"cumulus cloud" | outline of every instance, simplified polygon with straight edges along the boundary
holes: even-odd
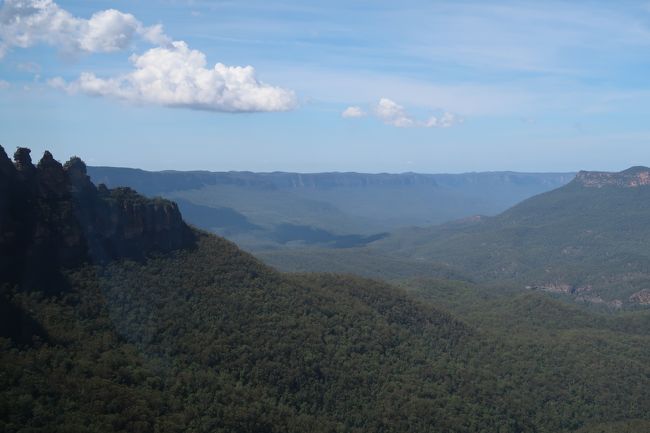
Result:
[[[156,46],[143,53],[129,57],[134,67],[131,72],[103,79],[92,72],[83,72],[76,81],[67,82],[60,76],[47,81],[51,86],[68,92],[116,98],[130,102],[215,111],[233,112],[284,111],[296,107],[296,98],[292,91],[269,85],[257,80],[253,66],[229,66],[219,63],[209,68],[205,56],[201,51],[190,49],[184,41],[173,41],[164,33],[161,25],[146,26],[130,14],[111,9],[96,12],[88,19],[75,17],[51,0],[6,0],[0,7],[0,58],[13,47],[26,48],[39,44],[51,45],[69,53],[98,53],[119,51],[128,48],[137,39],[146,41]]]
[[[39,44],[51,45],[70,53],[81,53],[111,52],[125,49],[138,37],[155,44],[169,44],[169,38],[164,35],[161,25],[145,26],[132,15],[112,9],[97,12],[88,19],[75,17],[51,0],[5,0],[0,9],[0,59],[12,47],[26,48]]]
[[[387,124],[398,127],[412,127],[416,125],[416,123],[414,119],[406,113],[404,107],[387,98],[381,98],[378,103],[375,109],[375,112],[378,118]]]
[[[437,117],[433,116],[428,119],[425,126],[428,127],[432,127],[447,128],[453,126],[457,124],[462,123],[463,120],[457,116],[453,114],[445,111],[441,117]]]
[[[345,109],[340,115],[344,118],[358,118],[366,116],[366,112],[361,109],[361,107],[357,106],[350,106]]]
[[[73,93],[79,92],[91,95],[112,97],[135,103],[155,104],[171,107],[182,107],[202,110],[232,112],[285,111],[295,107],[297,101],[293,92],[266,84],[256,79],[254,67],[227,66],[218,62],[214,67],[208,68],[205,55],[200,51],[190,49],[185,42],[175,41],[168,46],[152,48],[141,55],[132,55],[130,59],[134,67],[132,72],[111,78],[100,78],[92,73],[83,73],[78,80],[67,84],[61,77],[48,81],[51,86],[64,89]]]
[[[418,120],[409,114],[404,107],[398,104],[392,100],[387,98],[381,98],[375,107],[374,114],[382,121],[386,124],[401,128],[422,127],[430,128],[432,127],[447,128],[463,121],[450,112],[445,112],[439,117],[433,116],[425,121]]]

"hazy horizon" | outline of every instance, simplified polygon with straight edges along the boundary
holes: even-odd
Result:
[[[60,158],[79,153],[92,165],[137,167],[150,170],[187,169],[311,172],[339,171],[455,173],[481,171],[562,172],[585,170],[617,171],[650,162],[650,127],[648,123],[650,86],[643,72],[649,64],[646,53],[650,38],[650,9],[645,2],[544,2],[411,2],[404,6],[388,2],[333,2],[323,5],[287,1],[217,2],[177,1],[136,2],[28,1],[0,1],[0,141],[8,150],[18,145],[32,148],[36,156],[47,148]]]
[[[316,171],[311,172],[305,171],[297,171],[275,170],[267,171],[241,170],[223,170],[201,169],[189,169],[185,170],[173,169],[146,169],[138,167],[116,166],[88,164],[89,166],[97,168],[111,168],[141,170],[149,172],[199,172],[222,173],[244,173],[267,174],[296,174],[303,175],[326,174],[356,174],[379,175],[383,174],[394,175],[412,174],[423,175],[456,175],[475,174],[498,173],[535,174],[574,174],[581,170],[559,171],[538,171],[534,172],[530,171],[504,170],[470,171],[448,172],[433,172],[411,171],[392,172],[384,171],[371,172],[367,171],[338,171],[334,170]],[[602,171],[600,170],[588,170],[591,171]]]

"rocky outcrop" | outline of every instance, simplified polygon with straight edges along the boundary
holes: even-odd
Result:
[[[620,309],[623,307],[623,303],[620,299],[606,300],[596,293],[591,285],[577,286],[564,283],[550,283],[538,286],[529,285],[524,287],[529,290],[537,290],[557,294],[567,295],[577,302],[592,304],[598,304],[606,306],[612,309]]]
[[[576,175],[575,182],[585,187],[600,188],[607,186],[624,187],[631,188],[650,185],[650,168],[640,167],[632,167],[626,170],[617,173],[607,172],[603,172],[581,171]]]
[[[0,145],[0,257],[0,283],[9,282],[24,286],[47,284],[60,269],[72,267],[85,263],[99,263],[119,258],[141,258],[152,252],[164,252],[190,246],[194,239],[193,231],[184,223],[176,203],[162,199],[147,199],[129,188],[108,189],[104,185],[94,186],[86,172],[86,164],[75,156],[63,165],[54,159],[51,153],[46,151],[36,166],[32,163],[29,149],[19,148],[14,155],[14,164]]]
[[[644,289],[642,290],[637,292],[631,295],[629,298],[632,303],[634,303],[642,305],[650,305],[650,289]]]
[[[532,285],[526,286],[526,289],[535,290],[539,290],[551,293],[574,294],[579,294],[592,291],[592,287],[590,285],[582,286],[576,286],[565,283],[549,283],[541,285]]]

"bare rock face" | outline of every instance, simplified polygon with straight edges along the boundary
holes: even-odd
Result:
[[[562,283],[551,283],[542,286],[542,290],[553,293],[571,293],[573,292],[573,288],[571,285]]]
[[[554,283],[549,283],[538,286],[526,286],[528,289],[539,290],[551,293],[573,294],[575,295],[593,291],[591,285],[581,286],[576,286],[565,283],[559,282],[552,282]]]
[[[650,185],[650,168],[644,167],[633,167],[617,173],[607,172],[600,172],[582,171],[577,174],[575,181],[585,187],[600,188],[607,186],[624,187],[631,188]]]
[[[29,149],[20,148],[15,152],[13,165],[0,145],[0,257],[0,283],[10,282],[22,286],[36,286],[45,284],[62,269],[86,263],[98,263],[121,258],[141,258],[153,252],[165,252],[190,246],[194,240],[194,233],[184,222],[176,204],[165,199],[148,199],[128,188],[107,189],[104,185],[96,188],[86,173],[86,164],[76,156],[63,165],[54,159],[51,153],[46,151],[36,167],[32,163]]]
[[[531,290],[538,290],[551,293],[566,295],[570,296],[574,301],[583,303],[604,305],[612,309],[617,310],[623,308],[623,302],[619,299],[614,299],[608,302],[596,293],[591,285],[577,286],[564,283],[549,283],[540,286],[534,285],[525,286],[526,289]],[[648,291],[649,299],[650,304],[650,291]]]
[[[650,305],[650,289],[644,289],[640,291],[633,294],[629,298],[631,302],[642,305]]]
[[[30,154],[31,150],[27,148],[18,147],[14,155],[15,166],[18,171],[23,173],[26,175],[32,175],[36,170],[32,162]]]
[[[13,245],[17,232],[16,219],[13,213],[13,204],[21,192],[17,190],[16,185],[18,178],[18,174],[15,166],[11,162],[3,148],[0,145],[0,245]],[[0,260],[0,274],[4,267],[8,266],[8,260]]]

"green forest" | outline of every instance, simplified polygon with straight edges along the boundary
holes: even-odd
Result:
[[[0,433],[650,433],[650,1],[458,1],[150,0],[146,1],[0,0]]]
[[[650,287],[650,254],[647,246],[650,242],[650,186],[626,187],[614,185],[588,187],[575,180],[563,187],[532,197],[493,217],[475,217],[434,226],[406,228],[393,232],[388,236],[363,248],[339,249],[297,248],[286,250],[266,250],[256,254],[271,265],[286,271],[312,271],[359,272],[366,276],[397,281],[417,277],[428,277],[466,280],[495,287],[497,291],[505,287],[521,290],[526,288],[563,293],[573,300],[601,309],[646,308],[633,300],[635,294]]]
[[[396,254],[352,248],[330,248],[319,272],[281,273],[230,241],[186,225],[178,206],[167,199],[143,197],[132,189],[94,186],[81,159],[74,157],[62,165],[47,151],[35,167],[28,148],[17,149],[13,164],[0,146],[0,252],[11,258],[0,263],[0,431],[9,433],[106,432],[252,432],[450,432],[484,433],[633,432],[650,430],[650,311],[641,305],[601,308],[543,288],[522,289],[513,279],[483,273],[496,262],[487,260],[475,243],[493,236],[501,240],[497,250],[518,265],[529,260],[505,233],[514,227],[536,252],[549,244],[535,242],[536,226],[550,239],[576,240],[568,235],[579,226],[598,234],[589,237],[597,245],[605,239],[621,251],[638,250],[638,265],[645,264],[640,247],[646,232],[640,219],[650,211],[645,204],[634,206],[611,223],[601,217],[615,207],[648,194],[646,190],[585,189],[574,184],[529,200],[486,222],[469,221],[416,231],[418,238],[393,236],[375,242],[384,248],[402,238]],[[446,233],[447,257],[465,257],[464,266],[420,260],[402,252],[431,246],[435,231]],[[579,262],[566,261],[566,267],[593,276],[621,277],[604,266],[595,271],[600,255],[588,254]],[[309,266],[318,249],[290,249],[295,261]],[[538,260],[552,266],[551,255],[540,254]],[[619,243],[611,241],[617,226],[621,234]],[[581,208],[589,200],[599,204]]]
[[[451,432],[583,432],[636,431],[650,427],[650,365],[649,316],[643,312],[609,315],[579,309],[534,293],[507,299],[488,294],[472,284],[420,279],[400,288],[357,277],[328,274],[281,274],[263,265],[228,241],[202,233],[195,248],[153,256],[141,261],[120,260],[101,266],[85,266],[66,273],[67,287],[53,296],[36,290],[27,292],[3,286],[3,305],[33,330],[29,340],[18,334],[1,339],[0,431],[12,432],[137,431],[356,432],[368,431]]]

